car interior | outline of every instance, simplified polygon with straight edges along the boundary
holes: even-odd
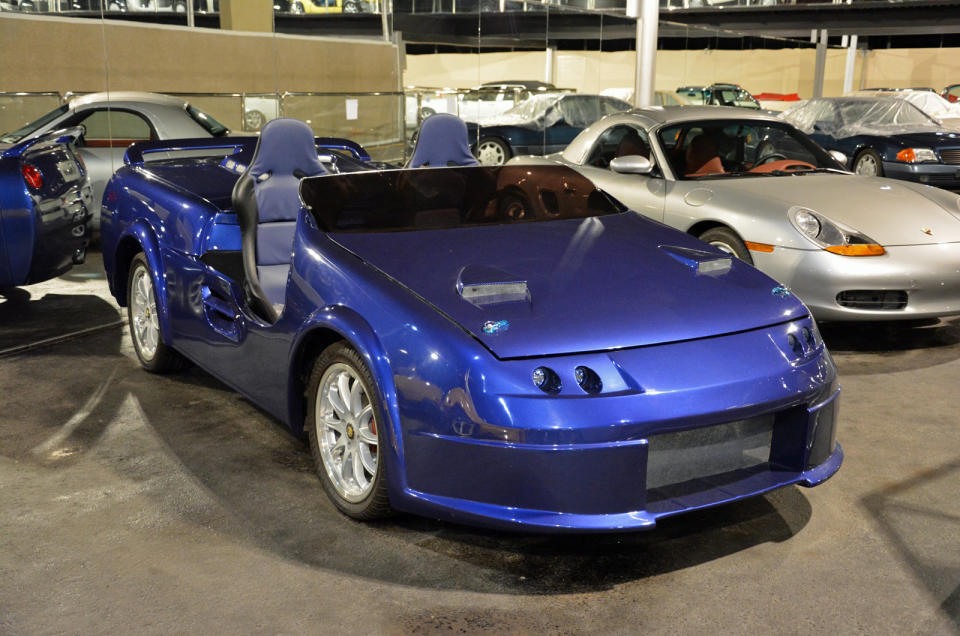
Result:
[[[249,166],[237,181],[232,193],[232,201],[241,230],[244,273],[244,291],[249,305],[260,317],[271,323],[275,322],[282,311],[297,219],[301,205],[299,195],[300,180],[304,177],[326,174],[326,170],[318,157],[314,133],[308,125],[298,120],[283,118],[270,121],[263,128]]]

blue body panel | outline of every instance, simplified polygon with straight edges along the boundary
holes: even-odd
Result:
[[[90,189],[85,172],[71,149],[73,138],[65,130],[19,143],[0,152],[0,287],[27,285],[55,277],[70,269],[76,256],[80,256],[88,240],[90,211]],[[38,170],[42,177],[42,185],[38,190],[28,185],[21,171],[26,166]]]
[[[391,504],[398,510],[493,527],[589,531],[650,528],[661,517],[754,495],[788,484],[816,485],[838,470],[843,452],[834,440],[838,391],[836,369],[802,303],[770,292],[777,284],[745,264],[705,277],[662,251],[664,246],[705,248],[682,233],[626,213],[576,220],[388,233],[324,233],[309,210],[300,211],[284,310],[276,324],[266,325],[247,308],[239,282],[211,259],[240,250],[240,227],[227,205],[229,178],[196,161],[152,167],[135,162],[117,171],[105,193],[102,227],[104,262],[114,295],[124,305],[127,268],[135,251],[146,251],[160,301],[158,307],[164,341],[300,433],[304,417],[304,377],[311,367],[307,343],[345,339],[361,354],[376,380],[387,443],[384,451]],[[769,452],[758,465],[684,483],[682,488],[648,488],[648,460],[664,446],[656,440],[717,431],[740,422],[767,422]],[[509,330],[488,335],[478,327],[495,308],[479,309],[454,295],[458,270],[479,258],[528,279],[533,309],[510,309]],[[532,370],[546,364],[564,380],[559,394],[547,395],[531,383]],[[604,383],[601,391],[588,395],[573,378],[577,366],[591,367]],[[589,250],[615,250],[616,264]]]

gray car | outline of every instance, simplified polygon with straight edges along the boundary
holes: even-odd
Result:
[[[230,131],[210,116],[191,105],[182,98],[144,92],[96,93],[75,97],[59,107],[17,130],[0,135],[0,146],[17,143],[53,130],[83,125],[84,135],[76,144],[77,153],[85,164],[93,190],[94,214],[92,221],[94,228],[99,228],[99,211],[104,187],[114,171],[123,165],[123,158],[128,146],[139,141],[222,136]]]
[[[510,163],[562,163],[574,167],[629,208],[687,232],[758,267],[799,295],[819,320],[882,320],[924,318],[960,314],[960,196],[937,188],[889,179],[854,175],[842,169],[842,156],[825,151],[788,123],[766,115],[721,107],[647,108],[609,116],[586,128],[564,151],[545,157],[516,157]]]

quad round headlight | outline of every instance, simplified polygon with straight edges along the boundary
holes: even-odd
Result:
[[[535,386],[546,393],[554,394],[559,393],[562,388],[562,383],[558,375],[551,369],[547,367],[537,367],[532,374],[532,380]]]
[[[584,366],[578,366],[575,370],[575,378],[579,386],[586,392],[592,394],[600,393],[602,389],[602,382],[596,372],[589,368]]]

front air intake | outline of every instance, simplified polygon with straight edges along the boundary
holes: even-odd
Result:
[[[849,308],[856,309],[890,311],[902,310],[907,307],[908,297],[907,292],[902,290],[847,290],[839,293],[836,298],[839,305]]]

